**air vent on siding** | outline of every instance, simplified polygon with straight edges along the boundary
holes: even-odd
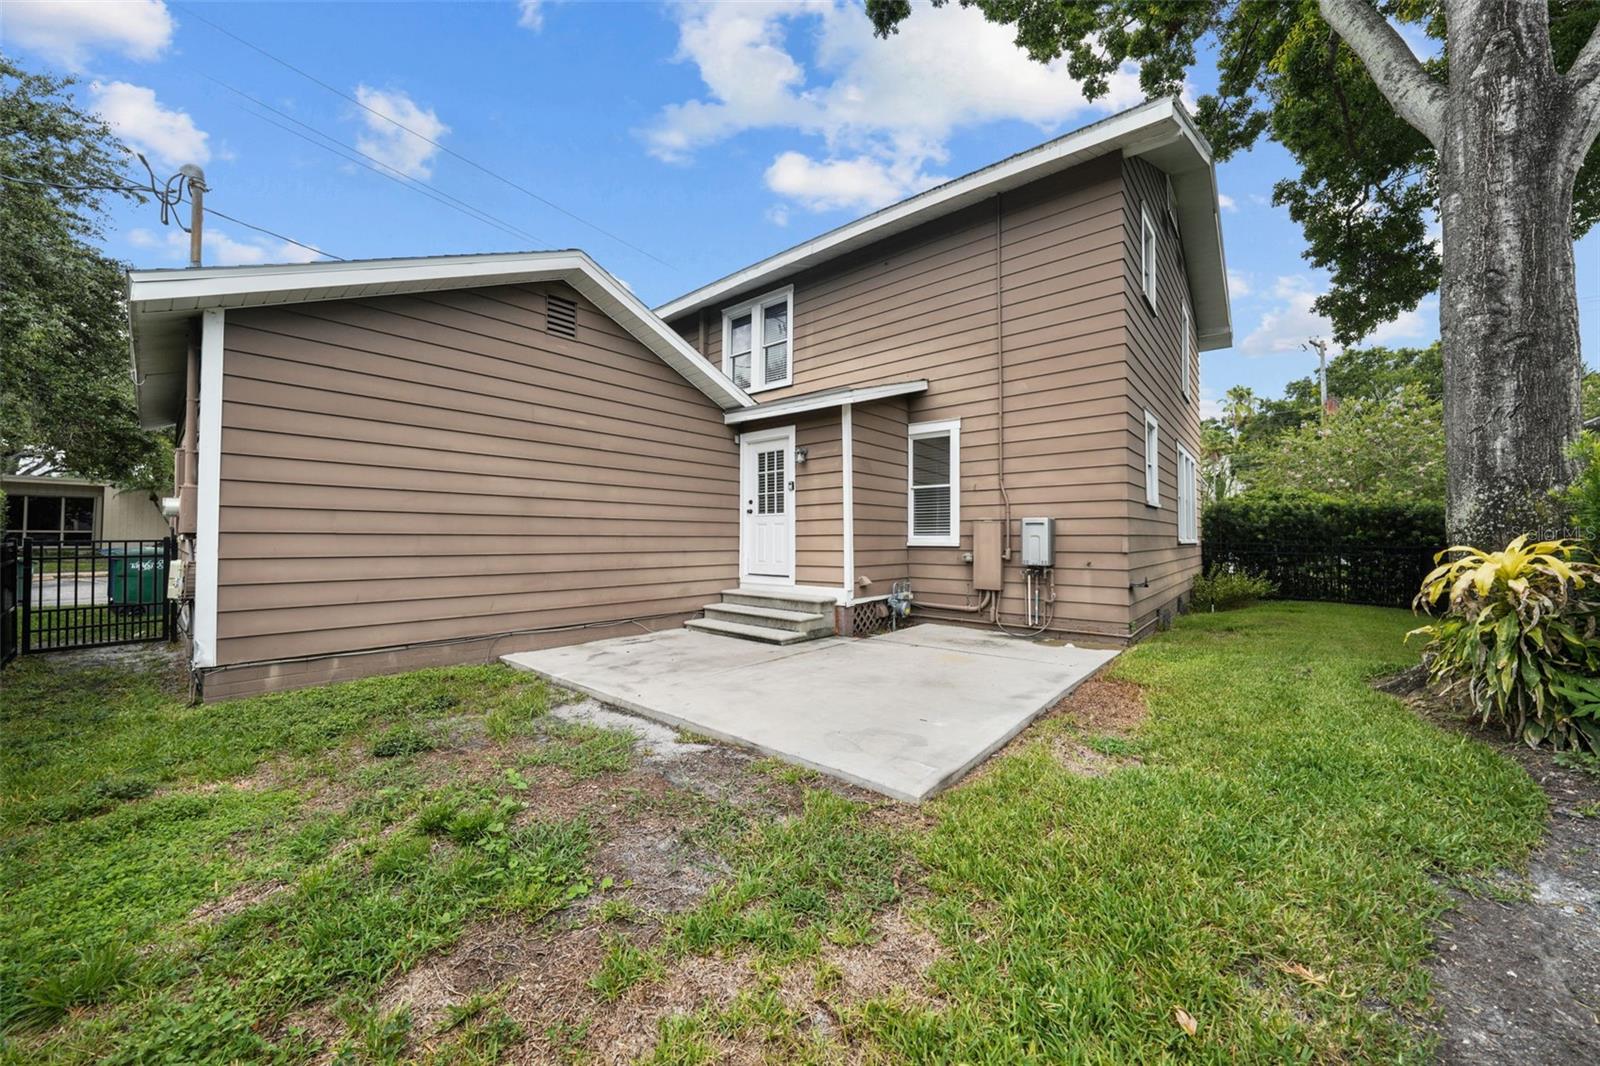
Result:
[[[552,294],[547,294],[546,299],[547,309],[546,330],[550,335],[571,339],[576,339],[576,305],[574,301]]]

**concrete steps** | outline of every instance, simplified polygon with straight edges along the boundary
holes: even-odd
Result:
[[[831,635],[835,632],[833,613],[834,601],[829,597],[786,590],[772,592],[742,588],[723,591],[720,603],[706,605],[703,619],[694,619],[684,623],[688,629],[778,645],[785,645]]]

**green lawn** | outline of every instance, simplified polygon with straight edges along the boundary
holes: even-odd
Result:
[[[1187,619],[1118,660],[1117,674],[1144,687],[1151,717],[1134,737],[1095,737],[1059,716],[1039,723],[989,771],[909,817],[900,806],[841,797],[808,774],[765,760],[745,764],[727,798],[714,801],[658,778],[615,732],[557,722],[546,712],[562,695],[498,666],[434,671],[206,707],[185,707],[160,671],[69,670],[48,657],[18,661],[0,686],[3,902],[0,914],[0,1006],[5,1062],[310,1062],[339,1047],[344,1062],[492,1062],[557,1047],[601,1058],[623,1008],[672,1001],[646,1018],[644,1051],[653,1062],[704,1062],[740,1044],[775,1061],[1260,1061],[1423,1058],[1412,1023],[1427,1007],[1428,928],[1454,886],[1523,860],[1542,829],[1544,796],[1519,768],[1477,743],[1439,731],[1366,683],[1415,659],[1399,642],[1412,620],[1404,612],[1310,604],[1279,604]],[[387,988],[492,915],[565,944],[598,934],[602,951],[573,978],[558,1020],[517,997],[520,975],[462,997],[437,1024],[378,1006]],[[662,823],[725,864],[717,886],[684,909],[652,910],[603,874],[607,844]],[[852,996],[850,969],[883,952],[891,915],[935,936],[934,961],[906,987]],[[734,994],[669,997],[697,968],[742,965]],[[1120,768],[1091,778],[1054,755],[1063,738],[1118,756]],[[815,1026],[819,1003],[835,1022]]]

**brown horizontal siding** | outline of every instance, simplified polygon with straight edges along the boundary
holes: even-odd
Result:
[[[833,588],[843,587],[843,509],[841,421],[837,410],[801,418],[796,422],[795,447],[807,449],[807,460],[795,468],[796,491],[795,580],[800,585]]]
[[[1058,519],[1057,629],[1125,636],[1128,624],[1128,327],[1125,201],[1120,160],[1108,157],[1005,195],[999,221],[1002,237],[1005,479],[1013,521],[1034,514]],[[887,421],[882,404],[856,408],[856,571],[872,577],[876,594],[905,569],[920,596],[959,603],[970,599],[972,571],[960,556],[971,549],[971,522],[1004,514],[999,486],[1001,439],[996,325],[996,203],[992,199],[795,276],[793,385],[757,395],[762,402],[823,389],[926,377],[930,389],[910,398],[903,417],[914,422],[960,418],[962,544],[951,548],[906,547],[904,423]],[[1015,624],[1023,608],[1023,572],[1013,560],[1000,606],[1007,621]],[[705,352],[714,362],[720,360],[721,310],[706,311]],[[699,340],[699,316],[690,315],[677,328],[692,342]]]
[[[906,543],[908,515],[907,492],[908,481],[907,408],[903,398],[855,407],[852,412],[853,522],[854,531],[855,575],[869,577],[872,583],[861,595],[886,595],[894,582],[911,576]]]
[[[450,642],[440,661],[467,661],[511,631],[611,625],[630,618],[690,615],[737,577],[738,452],[718,410],[679,376],[569,288],[561,291],[579,304],[577,341],[544,334],[542,286],[520,286],[235,312],[226,317],[218,624],[220,665],[304,657],[335,664],[299,671],[252,667],[213,678],[206,693],[276,685],[292,675],[331,679],[391,658],[349,654],[401,645]]]
[[[1182,394],[1182,304],[1187,282],[1180,244],[1167,223],[1165,179],[1155,168],[1136,158],[1123,163],[1129,194],[1125,216],[1129,292],[1128,395],[1130,580],[1135,585],[1131,611],[1133,627],[1143,627],[1157,612],[1187,595],[1200,566],[1200,548],[1178,543],[1178,443],[1198,458],[1200,425],[1198,400]],[[1146,202],[1160,234],[1156,306],[1152,308],[1142,295],[1137,271],[1141,201]],[[1152,508],[1145,503],[1144,410],[1150,410],[1160,422],[1158,469],[1160,507]]]

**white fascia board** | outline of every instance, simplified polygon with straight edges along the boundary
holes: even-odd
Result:
[[[1162,98],[1134,107],[995,164],[902,201],[777,254],[657,307],[656,313],[666,320],[703,308],[745,290],[770,283],[807,266],[968,205],[1076,163],[1122,149],[1124,144],[1154,136],[1161,144],[1185,135],[1179,109],[1172,99]],[[1209,164],[1210,154],[1196,134],[1191,142]]]
[[[754,406],[755,401],[717,369],[613,277],[582,251],[549,252],[185,270],[135,271],[129,273],[129,311],[135,337],[135,373],[140,375],[138,338],[140,321],[150,315],[193,312],[210,308],[240,308],[334,299],[353,299],[408,292],[556,280],[566,281],[724,409]]]
[[[815,396],[800,396],[761,404],[738,411],[724,413],[725,424],[731,425],[850,405],[857,405],[888,398],[925,392],[929,386],[926,379],[843,390]]]

